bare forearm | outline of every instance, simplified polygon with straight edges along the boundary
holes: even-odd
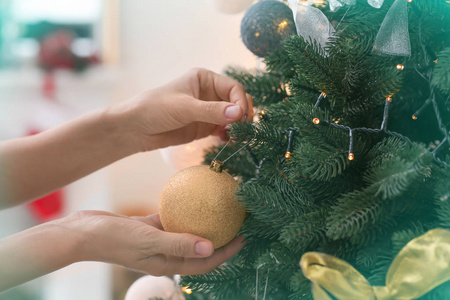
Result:
[[[82,245],[77,238],[77,234],[71,234],[63,224],[59,224],[51,223],[37,226],[22,232],[0,240],[0,292],[8,289],[12,287],[49,273],[78,261],[77,256],[77,251],[78,245]]]
[[[131,138],[134,135],[127,132],[128,128],[126,112],[114,113],[107,110],[102,110],[85,115],[71,122],[37,135],[4,142],[0,144],[0,208],[16,205],[22,202],[33,199],[59,188],[99,169],[111,163],[135,152]]]

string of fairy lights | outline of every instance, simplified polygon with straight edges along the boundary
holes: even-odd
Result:
[[[314,117],[311,122],[315,125],[320,125],[327,126],[338,129],[348,131],[349,135],[349,143],[347,159],[351,161],[355,159],[354,148],[354,134],[357,132],[361,132],[373,134],[382,134],[394,137],[411,144],[413,143],[409,138],[397,132],[387,130],[388,117],[393,95],[386,96],[383,114],[383,119],[380,128],[369,128],[363,127],[353,128],[340,124],[336,121],[332,122]],[[444,137],[434,149],[432,152],[433,158],[437,164],[447,168],[450,168],[449,164],[442,160],[436,155],[443,149],[446,143],[450,144],[450,133],[443,124],[436,100],[436,93],[431,83],[432,68],[428,66],[427,71],[429,77],[427,78],[416,69],[420,76],[429,82],[430,90],[430,96],[418,110],[412,115],[412,119],[416,120],[425,107],[432,103],[439,128],[444,135]],[[287,147],[284,156],[285,159],[289,159],[292,155],[293,141],[295,132],[301,128],[295,127],[291,127],[282,132],[287,134]],[[258,173],[266,159],[258,160],[249,147],[246,147],[247,151],[256,167],[256,173]],[[326,98],[326,94],[321,92],[314,106],[313,112],[320,107],[321,101]],[[265,119],[268,113],[267,110],[262,110],[259,114],[261,119]],[[405,70],[405,65],[399,64],[395,67],[400,71]],[[428,65],[429,61],[425,47],[423,47],[427,63]],[[436,64],[437,60],[434,61]]]
[[[437,145],[432,152],[433,158],[437,164],[443,167],[450,168],[449,164],[442,160],[437,156],[447,143],[450,147],[450,132],[444,125],[441,114],[439,110],[436,98],[436,92],[431,82],[432,74],[432,69],[431,60],[424,45],[422,38],[422,17],[419,22],[419,34],[420,42],[424,56],[426,66],[425,70],[428,77],[421,73],[417,66],[414,66],[415,71],[428,83],[430,91],[430,95],[420,108],[412,115],[412,120],[417,120],[422,111],[429,105],[432,104],[438,125],[439,129],[442,133],[444,137]],[[340,124],[336,121],[332,122],[325,120],[321,120],[317,117],[313,117],[312,124],[327,126],[338,129],[348,131],[349,135],[349,143],[347,159],[351,161],[355,159],[354,148],[354,133],[361,132],[373,134],[384,134],[394,137],[411,144],[413,143],[409,138],[397,132],[387,130],[388,117],[393,95],[388,95],[385,100],[382,123],[379,129],[362,127],[354,128]],[[285,159],[289,159],[292,155],[293,140],[295,131],[301,129],[297,127],[290,127],[283,132],[287,137],[287,147],[284,156]],[[258,174],[266,158],[259,161],[249,147],[248,147],[246,148],[256,167],[256,171]],[[320,107],[321,101],[326,98],[326,94],[321,92],[314,106],[313,112]],[[397,64],[395,69],[402,71],[409,68],[402,64]],[[267,115],[267,111],[263,109],[260,113],[260,119],[264,119]],[[438,59],[432,61],[437,64]],[[410,2],[413,0],[406,0]]]
[[[352,160],[356,157],[353,151],[354,147],[354,132],[364,132],[373,134],[376,133],[380,133],[392,136],[412,144],[411,140],[407,137],[401,134],[396,132],[390,131],[386,129],[389,111],[390,104],[392,101],[392,97],[387,97],[385,102],[385,106],[383,116],[383,121],[380,129],[368,128],[364,127],[352,128],[348,126],[343,125],[336,122],[330,122],[325,120],[321,120],[317,117],[313,117],[312,123],[315,125],[324,125],[335,128],[348,131],[349,133],[349,141],[348,160]],[[294,132],[300,129],[299,127],[290,127],[283,132],[288,134],[287,135],[288,142],[284,157],[287,159],[291,158],[293,144]],[[315,109],[319,108],[321,102],[326,96],[325,92],[321,92],[314,106],[314,110]],[[263,119],[267,114],[267,110],[260,111],[260,115]]]
[[[387,126],[390,107],[392,100],[392,96],[386,97],[383,115],[383,120],[379,129],[362,127],[354,128],[340,124],[336,122],[331,122],[314,117],[311,122],[315,125],[323,125],[342,130],[348,131],[349,135],[349,143],[347,159],[351,161],[355,159],[355,155],[353,151],[354,147],[354,132],[363,132],[373,134],[383,134],[395,137],[412,145],[412,141],[407,137],[397,132],[387,130]],[[444,133],[444,138],[432,152],[434,159],[439,165],[450,168],[449,164],[437,157],[440,150],[444,148],[444,145],[450,141],[449,134],[444,126],[436,103],[436,99],[434,89],[430,84],[430,90],[431,88],[430,98],[426,100],[422,107],[413,115],[413,119],[416,120],[418,115],[428,103],[433,103],[440,130]],[[294,132],[301,128],[296,127],[291,127],[284,131],[287,135],[288,142],[284,157],[287,159],[291,158],[292,152]],[[325,93],[321,92],[314,106],[314,109],[318,109],[322,100],[326,97]],[[267,115],[267,111],[263,110],[260,114],[262,118]],[[401,65],[397,65],[397,70],[403,70],[405,66]],[[261,168],[261,162],[254,164]],[[429,69],[429,73],[431,73],[431,69]]]
[[[386,97],[383,115],[383,120],[381,124],[380,129],[363,127],[353,128],[335,122],[331,122],[314,117],[311,122],[315,125],[323,125],[342,130],[348,131],[349,135],[349,143],[347,159],[351,161],[355,159],[355,155],[353,151],[354,147],[354,132],[363,132],[373,134],[385,134],[397,138],[410,144],[414,143],[409,138],[397,132],[386,130],[387,126],[390,106],[392,102],[392,96]],[[286,133],[287,139],[287,147],[284,156],[285,159],[289,159],[292,155],[293,141],[295,131],[299,130],[299,127],[290,127],[282,133]],[[449,164],[437,157],[439,152],[450,140],[447,134],[434,150],[432,152],[434,160],[440,165],[444,167],[450,168]],[[256,173],[258,173],[266,159],[266,157],[259,161],[249,147],[245,147],[256,167]],[[321,92],[314,106],[314,109],[318,109],[322,100],[327,97],[325,93]],[[418,111],[423,110],[423,107],[434,101],[435,103],[435,98],[430,97]],[[440,128],[445,128],[442,123],[439,112],[436,106],[437,117]],[[260,118],[265,119],[268,113],[266,109],[260,112]],[[413,115],[413,119],[416,120],[418,114],[417,112]],[[401,70],[405,69],[397,66],[397,69]],[[244,144],[248,145],[251,143],[246,143]]]

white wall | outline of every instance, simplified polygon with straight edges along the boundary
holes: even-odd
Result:
[[[172,79],[193,67],[204,67],[220,73],[225,66],[230,64],[255,67],[256,57],[247,50],[240,39],[240,22],[243,14],[229,15],[218,12],[205,0],[128,0],[122,2],[121,60],[125,73],[125,80],[128,92],[132,93],[158,85]]]

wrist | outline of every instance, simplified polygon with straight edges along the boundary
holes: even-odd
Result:
[[[105,225],[109,230],[109,227],[106,220],[109,213],[100,211],[79,211],[69,215],[63,219],[61,219],[60,226],[67,234],[71,236],[71,247],[65,250],[71,253],[72,261],[71,263],[83,261],[89,261],[110,262],[106,256],[111,249],[104,245],[108,242],[107,233],[102,235],[105,229]]]
[[[122,152],[124,157],[130,155],[140,152],[142,152],[142,145],[140,144],[138,124],[138,109],[135,101],[128,101],[126,102],[115,105],[104,110],[101,116],[102,122],[104,126],[105,133],[111,137],[111,145],[113,149],[117,149]]]
[[[54,255],[52,258],[53,263],[50,265],[52,269],[56,270],[77,262],[84,261],[85,236],[77,229],[77,222],[68,217],[42,224],[42,228],[39,228],[41,234],[46,236],[48,240],[48,247]]]
[[[163,117],[157,113],[158,109],[158,105],[154,104],[151,110],[148,109],[148,100],[162,98],[158,93],[158,89],[153,89],[142,93],[128,100],[114,106],[113,106],[106,111],[106,116],[112,119],[121,132],[122,143],[129,145],[132,152],[131,154],[155,150],[161,147],[161,137],[157,134],[151,134],[151,132],[156,132],[161,131],[152,125],[154,121]]]
[[[28,281],[57,270],[64,267],[81,260],[78,250],[82,244],[82,238],[69,229],[62,219],[36,226],[21,232],[0,240],[0,279],[0,291],[8,289],[14,286]]]

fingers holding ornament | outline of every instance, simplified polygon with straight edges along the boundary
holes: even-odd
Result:
[[[207,273],[213,270],[219,266],[227,261],[234,256],[245,246],[245,242],[244,237],[240,236],[235,238],[223,247],[216,249],[211,257],[201,258],[185,259],[181,268],[179,268],[179,274],[184,275],[199,275]]]
[[[213,270],[228,260],[235,255],[245,246],[244,237],[235,237],[231,242],[220,248],[215,250],[211,256],[202,258],[188,258],[173,256],[169,256],[162,259],[159,263],[159,265],[163,266],[163,271],[157,274],[166,275],[171,275],[175,274],[186,275],[199,275],[207,273]]]
[[[207,81],[212,81],[212,85],[213,89],[204,88],[202,93],[212,94],[214,95],[205,95],[204,97],[200,96],[205,100],[226,101],[237,105],[241,108],[242,112],[239,119],[233,121],[245,121],[245,116],[248,115],[248,111],[253,108],[253,102],[249,100],[247,95],[243,86],[235,80],[229,77],[211,72],[205,74],[210,76],[205,76],[199,80],[204,81],[206,79],[203,78],[207,77],[212,76],[206,80]],[[202,82],[201,86],[207,87],[212,86],[208,82]]]
[[[145,216],[146,217],[138,216],[133,216],[129,218],[145,223],[147,223],[146,224],[161,230],[164,230],[161,223],[159,216],[159,214],[151,214],[153,215]]]

